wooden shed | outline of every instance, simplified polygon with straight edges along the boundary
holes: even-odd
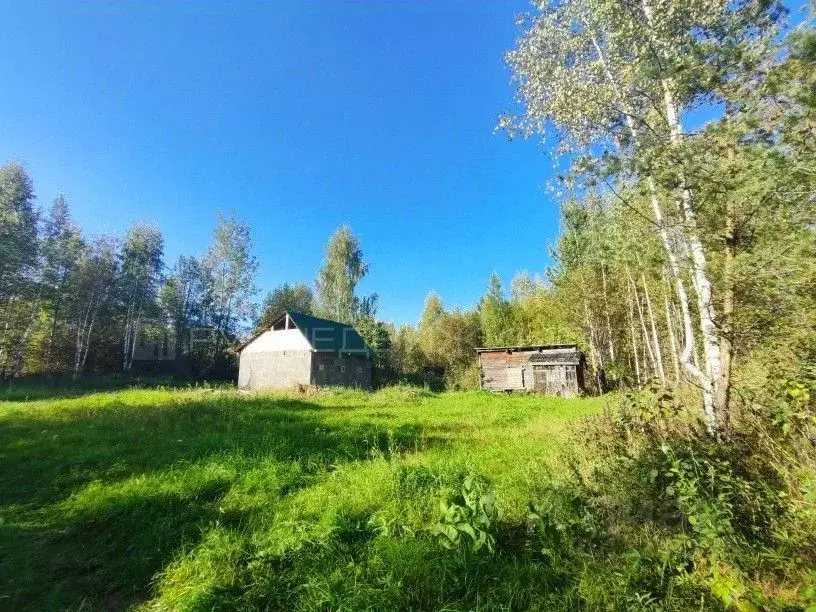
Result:
[[[583,352],[574,344],[547,345],[477,348],[481,389],[497,391],[528,391],[568,397],[576,395],[585,390],[585,379],[586,361]]]
[[[301,385],[332,386],[336,385],[369,388],[371,384],[371,350],[353,327],[349,325],[296,312],[286,312],[277,319],[269,329],[253,337],[240,348],[238,387],[244,389],[262,389],[289,388]]]

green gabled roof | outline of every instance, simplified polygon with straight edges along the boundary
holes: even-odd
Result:
[[[297,312],[286,312],[291,320],[304,335],[314,350],[349,352],[353,353],[370,352],[371,350],[356,330],[350,325]]]

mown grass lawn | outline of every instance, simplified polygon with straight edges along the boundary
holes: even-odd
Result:
[[[523,544],[527,505],[558,469],[558,449],[574,420],[599,411],[604,400],[492,395],[480,392],[435,394],[408,388],[392,388],[373,393],[338,391],[318,396],[244,395],[232,391],[138,389],[24,401],[0,401],[0,609],[169,610],[258,609],[422,609],[573,608]],[[468,560],[441,547],[429,530],[439,518],[439,501],[457,491],[470,473],[491,479],[502,514],[495,553]]]

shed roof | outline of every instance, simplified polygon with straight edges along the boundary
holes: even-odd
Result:
[[[270,330],[287,316],[290,320],[304,336],[314,351],[336,351],[348,353],[370,353],[371,350],[353,326],[339,322],[296,312],[288,311],[281,314],[271,325]],[[264,331],[251,338],[238,348],[242,350],[260,336]]]
[[[522,351],[566,350],[581,351],[576,344],[548,344],[546,345],[509,346],[495,347],[479,347],[475,348],[476,353],[493,352]]]

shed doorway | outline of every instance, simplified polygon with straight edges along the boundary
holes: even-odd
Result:
[[[566,389],[566,379],[565,366],[561,365],[533,365],[534,383],[534,390],[556,395],[563,395]]]

